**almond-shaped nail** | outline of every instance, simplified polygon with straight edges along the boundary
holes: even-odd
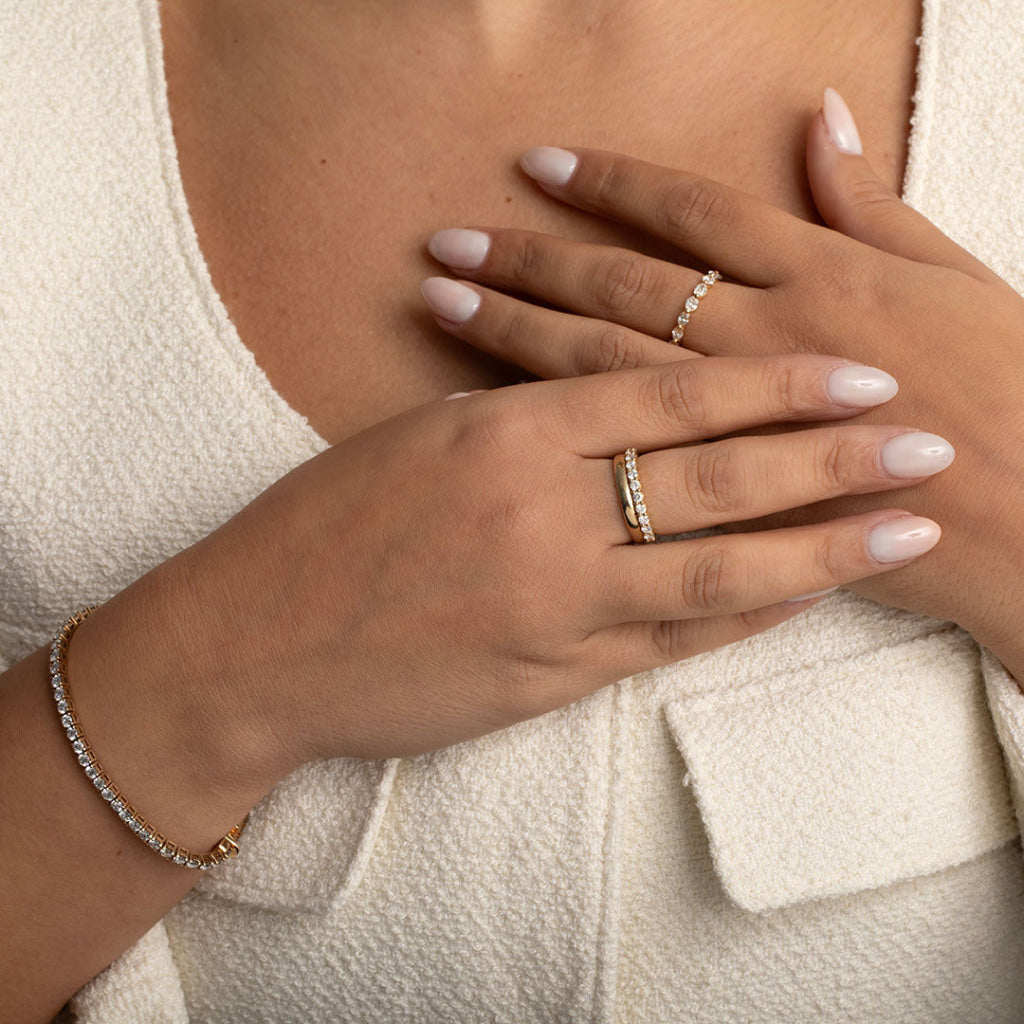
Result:
[[[867,538],[867,551],[874,560],[881,563],[890,563],[908,560],[923,554],[933,548],[940,538],[941,530],[937,523],[925,518],[913,516],[902,516],[879,524],[870,531]]]
[[[847,104],[835,89],[828,87],[824,92],[822,111],[828,137],[840,152],[853,155],[861,155],[864,150],[854,118]]]
[[[830,399],[838,405],[857,408],[868,408],[882,404],[892,399],[898,393],[898,383],[893,377],[881,369],[865,366],[843,366],[832,371],[827,378],[827,391]]]
[[[475,270],[482,265],[488,254],[491,242],[490,235],[480,231],[467,229],[445,229],[435,233],[428,242],[428,249],[433,257],[442,263],[457,269]]]
[[[553,147],[543,146],[533,148],[523,153],[520,159],[520,164],[525,173],[541,183],[557,187],[564,186],[571,179],[578,165],[578,157],[570,151]]]
[[[880,459],[883,469],[892,476],[903,478],[926,477],[937,473],[948,467],[955,459],[955,451],[952,445],[941,436],[924,432],[909,432],[890,439],[881,448]]]
[[[477,312],[481,303],[481,295],[462,283],[446,278],[434,277],[424,280],[421,284],[420,289],[423,299],[435,314],[445,320],[460,325],[469,321]]]

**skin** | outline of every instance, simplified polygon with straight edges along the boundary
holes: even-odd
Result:
[[[483,267],[467,275],[597,318],[585,319],[528,307],[505,295],[489,294],[478,315],[461,327],[439,320],[452,333],[544,375],[663,363],[692,356],[749,355],[771,351],[853,352],[892,371],[904,385],[897,404],[902,415],[954,441],[958,454],[957,469],[907,494],[915,509],[944,525],[945,541],[934,555],[898,574],[863,581],[854,588],[875,600],[960,624],[989,646],[1018,679],[1024,678],[1024,624],[1015,599],[1017,567],[1024,556],[1018,516],[1024,423],[1020,400],[1024,392],[1024,298],[899,199],[862,155],[841,153],[832,143],[821,115],[812,120],[807,141],[808,176],[819,208],[834,232],[807,225],[772,206],[703,178],[609,154],[581,151],[581,165],[566,187],[544,187],[554,196],[572,205],[629,223],[701,255],[696,264],[727,267],[734,284],[720,284],[686,330],[687,351],[665,344],[680,303],[701,275],[684,267],[611,248],[578,245],[528,232],[499,232]],[[877,496],[841,499],[761,521],[767,527],[862,510],[886,499]],[[609,323],[628,328],[615,335]]]
[[[769,423],[849,419],[856,411],[828,403],[823,382],[843,357],[774,357],[759,363],[712,360],[530,385],[442,404],[443,394],[516,380],[519,372],[446,335],[418,303],[414,282],[429,265],[421,244],[436,226],[510,219],[596,241],[638,244],[637,232],[555,205],[511,168],[519,149],[574,134],[731,179],[806,219],[816,216],[796,156],[826,75],[872,115],[861,130],[879,141],[893,187],[902,166],[917,6],[793,5],[784,28],[751,2],[723,36],[718,7],[642,4],[451,7],[396,3],[386,13],[352,4],[182,3],[163,5],[172,109],[187,195],[215,285],[272,383],[335,447],[290,474],[209,537],[158,568],[98,610],[76,633],[68,669],[86,732],[110,773],[154,822],[180,842],[207,849],[289,770],[311,757],[411,755],[489,731],[571,701],[615,679],[763,630],[805,607],[776,601],[887,571],[864,547],[870,529],[903,514],[899,506],[784,532],[646,549],[629,545],[608,479],[608,457],[632,444],[652,452]],[[114,820],[72,761],[42,684],[45,656],[33,655],[0,680],[0,777],[8,795],[0,831],[1,1001],[13,1020],[42,1020],[176,904],[198,877],[159,860]],[[680,525],[769,513],[791,504],[914,484],[880,472],[877,450],[900,426],[853,426],[832,473],[822,472],[822,451],[835,451],[834,425],[779,440],[772,456],[796,489],[766,489],[756,504],[737,508],[706,487],[692,491]],[[644,483],[655,491],[694,471],[692,452],[665,453]],[[383,522],[365,515],[370,490],[390,513]],[[79,824],[75,844],[51,841],[70,819]],[[475,494],[472,505],[450,503],[454,488]],[[552,521],[575,527],[554,537]]]

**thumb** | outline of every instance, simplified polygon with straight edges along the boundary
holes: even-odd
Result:
[[[925,217],[905,204],[897,194],[878,177],[863,154],[862,143],[852,113],[837,91],[826,88],[821,111],[811,120],[807,138],[807,172],[812,193],[821,216],[829,226],[871,246],[913,261],[951,267],[976,277],[992,275],[974,257],[951,240]]]

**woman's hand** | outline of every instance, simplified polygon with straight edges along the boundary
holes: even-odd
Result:
[[[956,470],[906,495],[909,506],[942,523],[946,537],[938,552],[903,572],[863,581],[856,589],[880,601],[963,624],[1007,660],[1024,666],[1024,619],[1016,596],[1019,566],[1024,565],[1024,505],[1018,496],[1024,472],[1024,298],[885,188],[862,156],[849,113],[834,94],[827,99],[834,130],[847,152],[833,144],[821,113],[813,120],[808,137],[808,172],[815,199],[830,229],[805,222],[770,205],[706,179],[603,152],[541,149],[529,152],[522,164],[552,196],[581,208],[631,224],[680,249],[680,265],[609,247],[585,245],[523,231],[442,232],[431,241],[432,252],[465,279],[533,298],[576,315],[536,306],[475,285],[469,294],[456,283],[434,278],[423,290],[443,326],[457,336],[542,376],[560,376],[672,362],[688,357],[799,352],[842,354],[886,369],[900,380],[903,391],[886,416],[950,438],[959,454]],[[709,266],[727,275],[709,291],[684,331],[685,351],[666,343],[687,297]],[[877,497],[848,498],[786,517],[791,523],[877,507]]]
[[[932,546],[939,537],[936,525],[893,509],[784,530],[635,545],[629,539],[613,478],[611,457],[634,445],[652,521],[664,534],[691,531],[846,494],[900,488],[945,464],[907,464],[901,428],[837,424],[773,437],[698,442],[763,424],[844,419],[893,395],[896,386],[888,376],[832,357],[788,355],[680,361],[667,366],[518,386],[424,407],[384,422],[295,469],[213,534],[162,566],[189,596],[189,655],[209,689],[210,715],[264,741],[280,774],[307,760],[342,755],[373,758],[420,753],[464,740],[570,703],[619,678],[732,642],[780,622],[808,605],[789,600],[897,567]],[[101,621],[101,607],[81,629]]]

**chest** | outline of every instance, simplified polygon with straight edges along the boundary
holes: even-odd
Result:
[[[452,391],[495,386],[517,380],[519,373],[447,338],[424,311],[416,290],[421,277],[442,271],[424,254],[430,232],[452,226],[520,226],[600,242],[642,245],[618,226],[585,217],[544,197],[515,168],[517,153],[534,144],[598,146],[701,172],[769,199],[805,217],[815,216],[803,176],[803,135],[826,83],[841,89],[857,116],[868,153],[890,184],[898,188],[904,165],[918,17],[917,2],[821,4],[666,10],[664,31],[653,33],[639,15],[619,33],[594,25],[574,39],[548,39],[543,54],[497,56],[482,43],[404,32],[400,25],[351,23],[325,48],[323,23],[281,30],[259,15],[260,4],[216,23],[185,1],[165,12],[166,71],[183,184],[211,277],[242,337],[277,391],[333,443],[389,416]]]

